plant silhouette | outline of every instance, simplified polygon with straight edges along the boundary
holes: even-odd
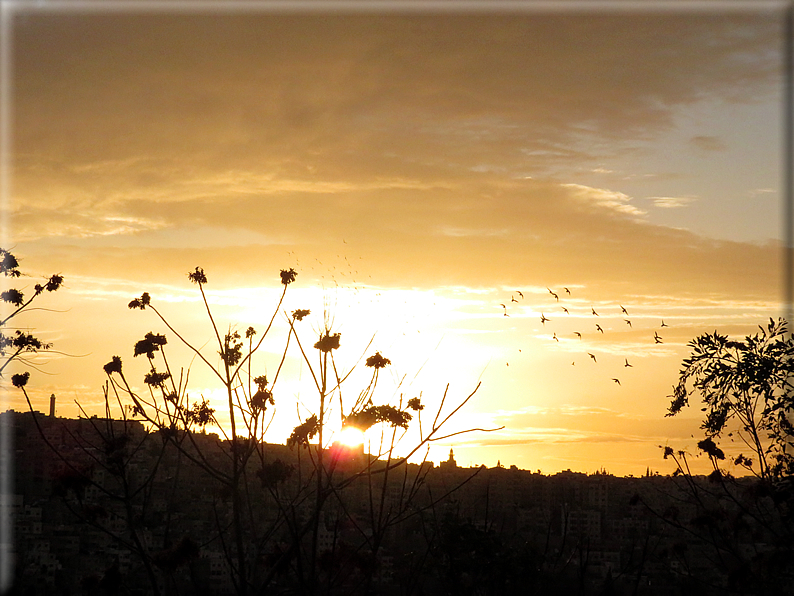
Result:
[[[186,276],[197,287],[214,342],[217,361],[172,325],[148,291],[128,303],[129,309],[153,312],[165,332],[149,331],[132,347],[133,362],[145,361],[142,390],[137,388],[121,356],[115,355],[104,365],[106,420],[92,424],[95,445],[101,444],[104,455],[87,467],[63,457],[65,470],[77,480],[65,485],[63,493],[78,516],[89,519],[83,498],[72,487],[102,491],[124,505],[117,515],[126,520],[126,527],[113,529],[114,538],[140,560],[154,594],[159,594],[191,565],[202,545],[221,553],[229,587],[238,595],[284,590],[310,595],[351,588],[353,582],[363,590],[371,583],[375,568],[364,561],[375,561],[389,529],[434,503],[420,498],[422,479],[429,469],[424,464],[431,443],[472,429],[450,433],[443,432],[451,419],[476,394],[476,388],[449,408],[447,387],[429,423],[420,421],[426,407],[418,397],[398,395],[394,404],[381,402],[378,374],[392,362],[377,351],[362,363],[373,374],[352,404],[342,402],[353,370],[341,371],[334,354],[342,348],[342,335],[329,327],[327,317],[315,341],[306,342],[298,326],[310,316],[311,309],[281,310],[289,287],[299,276],[294,269],[282,270],[278,278],[283,288],[262,334],[250,326],[242,334],[231,326],[222,333],[205,290],[210,280],[199,266]],[[195,534],[157,515],[140,517],[150,497],[163,487],[163,474],[174,485],[173,495],[179,494],[177,479],[201,473],[216,502],[207,517],[213,520],[210,533]],[[292,350],[307,369],[315,392],[310,413],[293,430],[284,449],[265,441],[275,408],[285,400],[279,393],[286,358]],[[176,368],[169,351],[174,338],[206,368],[222,388],[229,428],[218,423],[218,405],[203,397],[195,399],[189,385],[191,368]],[[370,453],[354,454],[333,443],[332,411],[346,425],[364,430],[381,425],[380,441]],[[272,378],[258,372],[264,338],[274,333],[279,315],[286,325],[282,351],[274,363]],[[145,521],[171,537],[162,550],[153,553],[145,547]],[[157,466],[142,478],[136,470],[135,455],[153,448],[160,453]],[[369,514],[353,513],[347,492],[368,492]],[[356,528],[353,541],[327,543],[328,527]],[[398,455],[395,448],[415,420],[419,433]],[[30,403],[25,387],[27,376],[13,379]],[[330,572],[336,561],[344,560],[345,573]],[[209,440],[208,428],[221,433],[217,440]],[[91,452],[90,442],[82,442],[83,455]],[[420,464],[407,464],[413,455],[420,456]],[[96,477],[101,467],[104,480]],[[101,516],[92,521],[102,526]]]

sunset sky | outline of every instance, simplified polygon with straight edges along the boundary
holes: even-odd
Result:
[[[496,10],[477,4],[435,3],[433,11],[387,3],[301,5],[302,9],[244,4],[65,2],[4,6],[6,168],[2,243],[20,258],[28,289],[42,276],[62,273],[66,287],[41,298],[22,323],[64,353],[38,359],[28,388],[41,412],[55,392],[60,416],[77,416],[76,399],[91,413],[101,413],[103,366],[115,354],[141,380],[146,364],[132,358],[132,345],[148,331],[168,333],[151,312],[131,311],[126,304],[142,292],[212,359],[214,337],[186,272],[202,266],[220,329],[265,328],[281,289],[278,270],[293,267],[299,272],[282,309],[312,309],[302,328],[306,345],[315,341],[326,310],[342,339],[337,361],[345,368],[377,350],[393,362],[381,381],[381,400],[420,395],[430,410],[449,383],[449,400],[458,401],[483,384],[450,429],[505,426],[499,432],[461,435],[434,445],[430,459],[445,459],[451,446],[460,465],[501,464],[552,473],[566,468],[637,475],[649,468],[670,473],[658,445],[695,449],[700,409],[693,406],[674,419],[664,417],[687,342],[706,330],[744,336],[783,311],[782,241],[783,3],[636,3],[511,3]],[[307,375],[292,354],[287,374],[275,390],[278,410],[270,438],[280,443],[313,406]],[[222,411],[218,388],[193,361],[192,389]],[[286,327],[282,316],[257,367],[273,374]],[[24,409],[19,391],[5,387],[3,408]],[[353,376],[348,393],[357,394],[362,379]]]

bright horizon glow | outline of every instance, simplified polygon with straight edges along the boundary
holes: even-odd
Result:
[[[132,345],[150,331],[168,336],[169,363],[190,373],[190,400],[209,399],[223,429],[228,429],[228,399],[212,374],[151,312],[129,311],[127,302],[147,291],[169,321],[210,363],[219,364],[217,340],[187,273],[200,265],[210,280],[205,288],[219,332],[267,329],[281,290],[279,269],[298,271],[250,373],[273,379],[274,406],[266,440],[279,443],[319,407],[317,388],[293,338],[282,367],[289,312],[309,308],[312,314],[297,327],[311,365],[319,359],[313,344],[326,324],[342,338],[334,357],[341,375],[358,366],[342,390],[347,411],[373,376],[363,361],[378,351],[392,363],[380,371],[373,403],[396,405],[421,396],[425,434],[449,386],[442,417],[481,384],[473,398],[439,435],[475,428],[504,430],[458,434],[430,445],[430,460],[443,461],[453,447],[460,466],[503,463],[546,472],[567,469],[633,474],[666,469],[658,445],[694,450],[699,432],[698,405],[666,419],[672,385],[692,338],[714,330],[740,338],[784,312],[782,264],[782,37],[785,12],[766,5],[737,12],[715,10],[601,11],[598,4],[573,13],[548,6],[525,13],[437,13],[393,12],[290,14],[252,7],[244,12],[150,14],[100,8],[88,14],[16,3],[10,10],[5,92],[9,179],[0,212],[8,230],[1,243],[19,257],[23,271],[34,276],[61,273],[66,284],[16,324],[54,343],[54,352],[37,357],[28,388],[35,407],[46,412],[50,393],[56,394],[58,415],[78,416],[77,400],[89,415],[104,412],[102,365],[118,354],[134,385],[141,386],[147,363],[132,357]],[[5,408],[27,409],[18,391],[1,388]],[[418,435],[418,414],[396,450],[402,454]],[[338,429],[345,412],[336,403],[326,416]],[[22,277],[20,290],[39,281]]]

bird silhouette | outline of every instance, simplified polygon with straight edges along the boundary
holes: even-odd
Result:
[[[621,305],[620,307],[622,312],[627,316],[629,316],[629,314],[625,308]]]
[[[628,324],[630,328],[631,326],[633,329],[631,321],[628,319],[624,319],[627,324]]]
[[[559,301],[559,298],[557,294],[547,287],[547,289],[552,296],[554,296],[557,301]]]
[[[597,363],[596,356],[594,354],[590,353],[587,354],[593,359],[593,361]]]
[[[659,344],[663,343],[662,340],[662,339],[658,334],[656,331],[654,334],[655,343]]]
[[[553,335],[553,339],[558,342],[559,342],[559,338],[556,335],[556,331]]]
[[[574,332],[574,333],[580,340],[582,337],[582,336],[580,332]]]
[[[569,312],[567,308],[565,307],[561,307],[563,311],[567,314],[569,314]]]
[[[545,322],[551,320],[547,318],[546,318],[544,314],[542,312],[541,318],[541,322],[545,327]]]
[[[572,295],[571,294],[570,290],[566,287],[563,288],[568,295]]]
[[[524,296],[523,293],[520,291],[516,291],[516,292],[523,300]]]
[[[663,320],[661,322],[661,327],[667,327],[669,326],[665,324]]]
[[[616,378],[612,378],[613,381],[619,385],[621,385],[620,380]]]
[[[601,329],[600,325],[596,324],[596,328],[598,332],[599,331],[603,334],[604,332],[602,328]]]
[[[591,306],[592,314],[596,316],[601,316],[594,310],[593,306],[592,308]]]
[[[511,295],[511,302],[518,302],[514,297],[514,296]]]
[[[630,364],[627,359],[625,359],[625,363],[624,367],[632,367],[634,366]]]

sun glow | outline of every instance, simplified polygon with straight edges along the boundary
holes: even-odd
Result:
[[[339,442],[347,446],[352,447],[360,445],[364,442],[364,432],[358,428],[352,427],[345,427],[338,433],[337,438]]]

